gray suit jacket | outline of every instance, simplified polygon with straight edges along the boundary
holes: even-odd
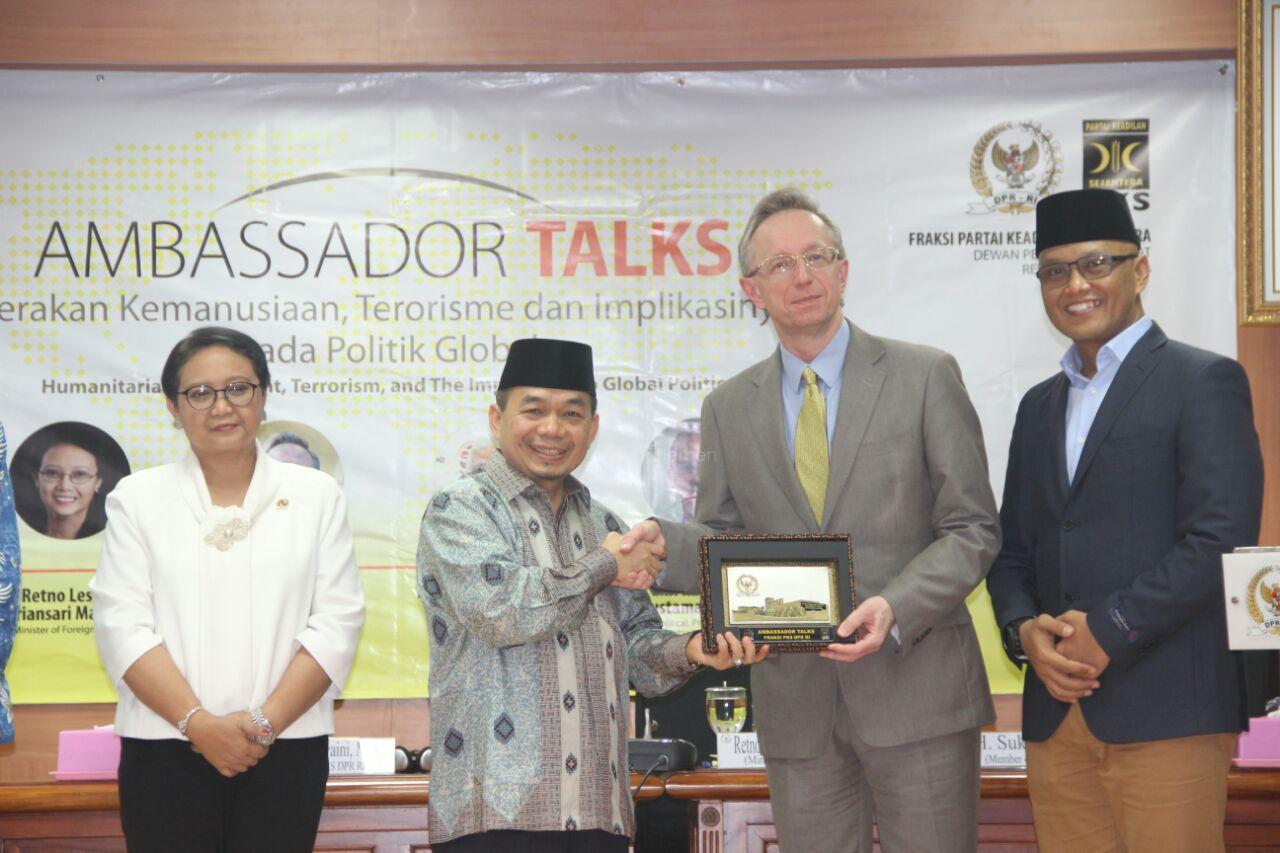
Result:
[[[858,601],[880,594],[892,604],[902,646],[889,639],[880,651],[852,665],[832,662],[813,654],[779,654],[752,668],[752,701],[763,754],[783,758],[815,757],[830,743],[832,729],[842,714],[862,739],[875,746],[893,746],[980,726],[994,720],[988,682],[964,597],[982,580],[998,548],[1000,536],[979,421],[965,390],[955,358],[937,349],[874,337],[854,325],[845,362],[823,524],[816,525],[802,490],[785,439],[781,398],[781,360],[778,351],[719,386],[704,400],[696,524],[661,523],[669,552],[663,588],[695,593],[699,586],[698,538],[713,533],[847,533],[852,537]]]

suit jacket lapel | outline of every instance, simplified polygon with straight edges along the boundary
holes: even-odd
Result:
[[[844,491],[851,476],[856,456],[869,424],[885,378],[885,372],[875,365],[885,353],[879,341],[851,323],[851,333],[842,375],[842,383],[835,427],[835,439],[830,450],[830,469],[822,529],[826,527],[840,495]]]
[[[1159,352],[1168,339],[1155,323],[1135,345],[1120,367],[1090,428],[1071,488],[1073,492],[1079,488],[1101,444],[1106,438],[1122,410],[1149,376],[1159,357]]]
[[[1070,487],[1067,478],[1065,451],[1065,433],[1068,389],[1069,381],[1065,373],[1060,373],[1050,392],[1048,417],[1050,428],[1051,462],[1053,469],[1054,480],[1057,486],[1056,495],[1060,498],[1064,498]]]
[[[800,484],[786,440],[781,392],[781,359],[777,350],[772,357],[767,360],[752,378],[755,383],[754,397],[749,404],[751,430],[759,446],[760,455],[766,462],[777,484],[799,517],[804,520],[811,533],[819,532],[813,520],[813,514]]]

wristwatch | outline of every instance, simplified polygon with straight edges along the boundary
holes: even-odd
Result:
[[[1002,630],[1002,644],[1007,655],[1014,661],[1020,663],[1028,663],[1028,658],[1023,649],[1018,628],[1032,617],[1021,617],[1013,620],[1005,625]]]
[[[265,730],[265,734],[255,735],[254,738],[259,744],[265,747],[271,746],[274,742],[276,738],[276,734],[272,725],[260,707],[250,709],[250,715],[252,723],[261,729]]]

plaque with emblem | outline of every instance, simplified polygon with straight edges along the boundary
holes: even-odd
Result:
[[[1280,648],[1280,548],[1270,547],[1240,548],[1222,557],[1228,643],[1232,650],[1255,650]]]
[[[728,535],[704,537],[700,540],[701,574],[701,616],[705,650],[715,652],[714,637],[725,631],[752,638],[756,645],[769,644],[774,652],[815,652],[834,642],[852,642],[852,638],[840,638],[835,630],[853,609],[855,597],[854,569],[851,539],[846,535]]]

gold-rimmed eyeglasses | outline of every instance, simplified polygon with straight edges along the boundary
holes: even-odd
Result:
[[[745,277],[751,278],[762,273],[767,280],[785,280],[795,273],[802,262],[811,271],[816,272],[827,269],[841,257],[841,251],[831,247],[822,247],[809,250],[797,255],[782,253],[773,255],[767,258]]]
[[[79,486],[86,485],[98,477],[97,472],[87,469],[74,469],[67,471],[57,467],[50,466],[39,469],[38,476],[41,481],[47,484],[56,484],[65,479],[70,481],[74,485]]]

